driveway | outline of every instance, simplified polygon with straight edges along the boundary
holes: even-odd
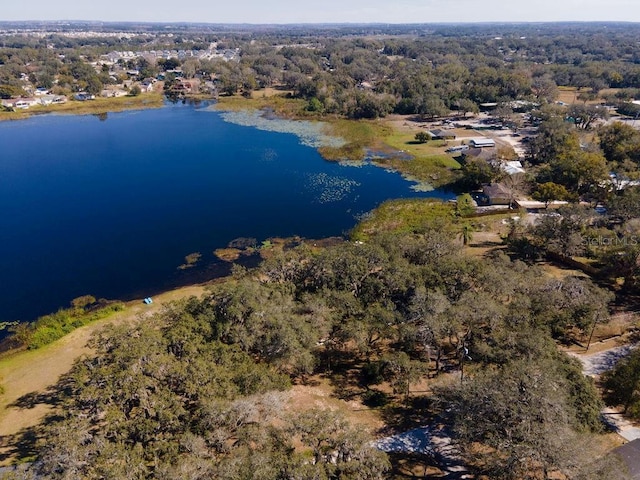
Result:
[[[607,371],[612,369],[619,360],[629,355],[631,351],[639,347],[640,344],[634,344],[617,346],[592,354],[582,354],[574,352],[567,352],[572,356],[578,359],[583,364],[583,373],[588,376],[595,378]],[[622,416],[622,412],[610,407],[605,407],[601,412],[604,420],[610,427],[626,440],[630,441],[640,438],[640,428]]]

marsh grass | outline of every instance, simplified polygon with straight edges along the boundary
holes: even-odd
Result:
[[[185,263],[181,264],[178,268],[178,269],[183,270],[196,266],[199,261],[202,257],[202,254],[199,252],[195,252],[185,256]]]
[[[392,129],[378,122],[359,120],[351,120],[331,118],[325,118],[324,120],[327,124],[327,129],[331,134],[344,139],[346,143],[342,146],[338,147],[323,147],[319,149],[319,152],[325,159],[333,161],[351,160],[355,161],[364,160],[367,149],[389,150],[380,139],[391,133]]]
[[[373,160],[377,165],[397,171],[410,180],[436,187],[452,183],[457,179],[456,171],[461,167],[459,163],[444,152],[448,142],[439,140],[421,144],[415,141],[415,132],[400,131],[384,120],[352,120],[325,115],[319,116],[305,111],[306,101],[290,98],[284,95],[274,96],[258,96],[249,99],[239,96],[221,97],[215,109],[237,112],[245,110],[271,110],[277,116],[295,120],[307,120],[314,119],[321,120],[325,125],[326,135],[345,140],[343,145],[322,145],[317,148],[322,157],[330,161],[361,161],[365,159],[368,151],[374,150],[383,153],[383,158]]]
[[[219,248],[213,252],[216,257],[226,262],[232,262],[237,260],[242,255],[243,251],[237,248]]]
[[[8,344],[18,347],[25,347],[29,349],[38,349],[59,339],[76,329],[109,316],[114,313],[124,309],[124,304],[120,302],[110,303],[103,300],[93,306],[85,308],[73,308],[61,309],[54,313],[43,316],[31,323],[22,323],[11,329],[14,334],[7,339]]]
[[[420,233],[435,222],[443,223],[443,228],[454,228],[457,221],[454,215],[456,207],[452,204],[430,199],[399,199],[386,201],[364,218],[358,224],[351,232],[350,236],[353,241],[366,241],[373,235],[381,233]]]

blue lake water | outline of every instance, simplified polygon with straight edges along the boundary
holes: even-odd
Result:
[[[265,131],[224,121],[218,112],[179,103],[155,110],[109,114],[106,120],[93,116],[39,116],[20,122],[0,122],[0,320],[29,320],[67,305],[72,298],[89,293],[97,297],[126,299],[149,295],[184,281],[187,273],[177,269],[188,253],[201,252],[203,266],[216,261],[212,251],[241,236],[263,239],[297,235],[308,238],[341,235],[354,226],[358,217],[391,197],[453,197],[445,191],[415,192],[401,176],[370,165],[355,167],[324,161],[314,149],[301,144],[297,135]]]

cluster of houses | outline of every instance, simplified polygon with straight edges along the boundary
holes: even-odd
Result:
[[[101,60],[111,63],[116,63],[120,60],[128,61],[143,58],[154,63],[159,59],[166,59],[175,58],[182,61],[191,58],[199,60],[204,60],[221,59],[227,61],[238,60],[240,56],[240,49],[217,49],[213,43],[207,50],[167,50],[129,51],[114,51],[101,56]]]
[[[475,160],[485,161],[493,167],[501,170],[509,177],[525,174],[525,170],[520,160],[503,160],[498,157],[496,140],[486,137],[475,137],[458,139],[453,130],[445,128],[443,129],[432,129],[427,132],[432,140],[463,141],[458,145],[449,146],[446,151],[454,156],[462,163]],[[526,199],[517,198],[514,188],[510,188],[503,183],[493,183],[483,186],[482,192],[475,192],[474,199],[480,207],[513,208],[524,208],[530,211],[536,211],[548,208],[550,204]],[[555,204],[566,204],[566,202],[552,202],[552,206],[558,206]]]
[[[21,110],[28,109],[35,106],[46,106],[54,104],[61,104],[67,102],[67,97],[63,95],[57,95],[51,94],[47,89],[37,89],[32,97],[26,97],[7,99],[3,99],[1,103],[4,108],[15,110]]]

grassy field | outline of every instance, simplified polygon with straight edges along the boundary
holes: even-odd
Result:
[[[455,221],[454,216],[454,205],[427,199],[400,199],[386,201],[371,213],[370,217],[360,222],[351,232],[351,239],[357,241],[366,241],[373,235],[381,233],[400,233],[424,231],[427,225],[432,225],[436,222],[441,222],[444,228],[452,227]]]
[[[363,158],[366,149],[380,152],[384,158],[375,160],[378,165],[393,169],[401,173],[410,179],[420,182],[426,182],[434,186],[440,186],[451,182],[455,177],[454,171],[460,168],[460,164],[444,152],[447,145],[446,141],[433,141],[421,144],[415,141],[415,133],[397,129],[394,122],[389,122],[383,119],[377,121],[334,119],[328,120],[330,132],[334,135],[344,138],[349,143],[341,148],[321,148],[320,152],[324,158],[331,160],[338,160],[346,158],[357,160]]]
[[[584,88],[578,89],[577,87],[559,86],[558,89],[558,96],[556,100],[567,104],[580,103],[585,103],[577,97],[582,93],[588,93],[592,90],[589,88]],[[600,91],[598,96],[592,100],[588,100],[585,104],[601,104],[603,96],[613,94],[619,90],[615,88],[608,88]]]

